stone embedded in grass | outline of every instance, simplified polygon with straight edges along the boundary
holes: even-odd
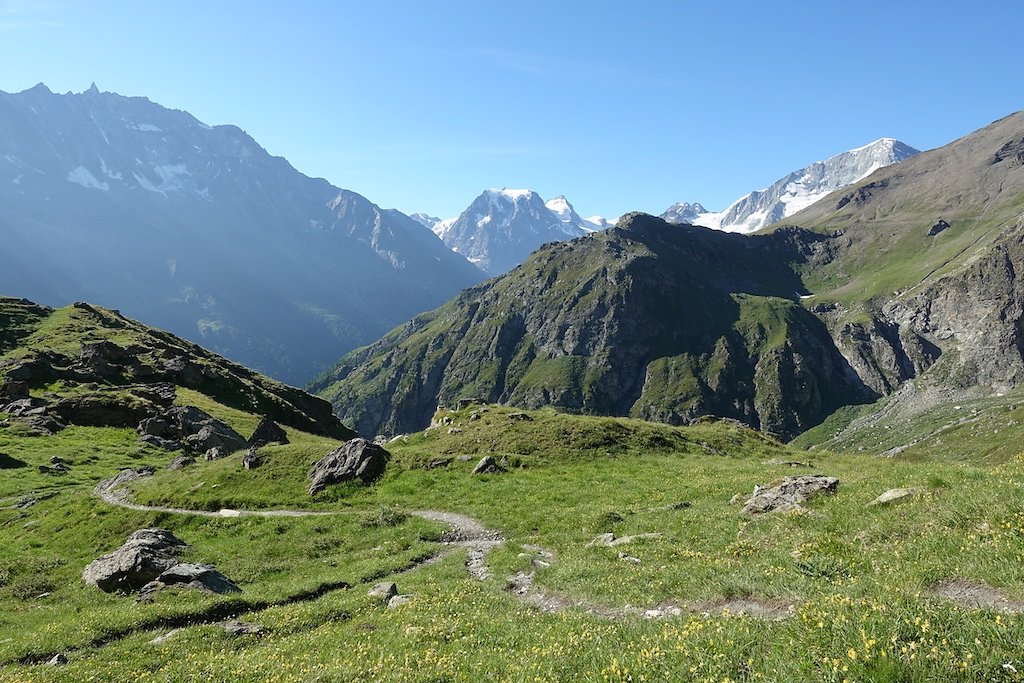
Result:
[[[264,632],[264,628],[260,625],[243,622],[231,619],[218,624],[228,635],[236,637],[246,635],[259,635]]]
[[[356,438],[347,442],[341,447],[333,451],[312,466],[308,474],[310,481],[309,494],[314,495],[330,485],[358,479],[367,484],[371,483],[383,475],[391,455],[384,449],[362,438]]]
[[[742,510],[742,514],[751,515],[788,511],[803,512],[802,503],[820,494],[834,495],[838,489],[840,483],[839,478],[821,475],[800,475],[802,476],[787,477],[766,487],[755,487],[753,494]]]
[[[899,488],[887,490],[867,505],[869,506],[877,506],[889,504],[925,493],[926,489],[919,487],[912,487],[908,488]]]
[[[521,412],[508,413],[508,418],[512,421],[533,421],[533,418],[527,413]]]
[[[274,443],[284,445],[289,443],[286,432],[275,422],[267,416],[264,415],[248,441],[250,447],[256,448]]]
[[[250,447],[243,457],[241,462],[243,469],[247,470],[247,471],[255,469],[262,464],[262,458],[258,455],[255,447]]]
[[[165,571],[158,577],[141,588],[138,599],[142,600],[148,598],[156,592],[172,586],[193,589],[208,593],[221,595],[240,592],[241,590],[234,582],[211,566],[203,564],[179,563]]]
[[[179,470],[194,464],[196,462],[195,458],[188,456],[178,456],[171,461],[166,467],[167,470]]]
[[[395,609],[410,602],[413,596],[409,594],[405,594],[403,595],[394,595],[388,600],[387,607],[389,609]]]
[[[223,594],[241,591],[236,584],[209,565],[178,562],[176,555],[187,545],[167,529],[148,528],[135,531],[120,548],[91,562],[83,572],[82,577],[88,584],[95,585],[105,592],[126,592],[140,590],[139,599],[144,599],[164,588],[175,586],[201,590],[208,593]]]
[[[81,576],[86,583],[96,586],[104,592],[128,592],[140,589],[179,563],[175,555],[186,544],[167,530],[163,529],[142,529],[132,534],[122,546],[113,552],[99,558],[88,565]]]
[[[503,473],[505,470],[493,456],[483,456],[472,471],[472,475],[493,474]]]
[[[392,597],[398,595],[397,585],[392,582],[381,582],[372,587],[368,592],[368,597],[376,598],[384,602],[389,602]]]

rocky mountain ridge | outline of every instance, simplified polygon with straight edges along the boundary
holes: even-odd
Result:
[[[789,218],[795,225],[763,235],[735,235],[684,225],[673,226],[647,215],[627,215],[613,230],[542,248],[516,271],[467,291],[443,307],[413,319],[374,344],[349,355],[315,385],[341,415],[366,432],[395,433],[423,427],[435,408],[469,397],[527,407],[554,405],[570,411],[632,416],[685,424],[706,415],[730,417],[789,438],[820,422],[837,408],[903,392],[912,397],[903,408],[918,411],[952,396],[993,394],[1017,388],[1024,377],[1024,292],[1015,275],[1024,262],[1024,114],[1012,115],[942,148],[881,169]]]

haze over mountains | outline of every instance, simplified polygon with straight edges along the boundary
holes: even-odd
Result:
[[[893,138],[883,138],[866,145],[811,164],[781,178],[765,189],[753,191],[739,198],[722,211],[712,213],[699,204],[676,203],[660,215],[669,222],[688,223],[730,232],[750,233],[777,222],[818,201],[831,192],[857,182],[879,169],[899,162],[918,154],[917,150]]]
[[[370,342],[395,324],[446,299],[485,276],[416,221],[397,211],[382,209],[360,195],[299,173],[283,158],[271,156],[237,126],[208,126],[185,112],[164,108],[146,99],[101,92],[94,86],[81,94],[54,94],[41,84],[19,94],[0,93],[0,219],[6,243],[0,255],[0,291],[57,306],[81,299],[117,308],[149,324],[160,326],[285,381],[302,384],[345,350]]]

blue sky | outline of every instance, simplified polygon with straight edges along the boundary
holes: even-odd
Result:
[[[85,90],[93,80],[103,90],[143,96],[212,124],[234,123],[300,170],[365,195],[382,206],[446,217],[457,214],[485,187],[535,188],[545,198],[564,193],[582,214],[615,216],[630,209],[660,212],[675,200],[699,201],[712,210],[805,164],[882,137],[895,137],[923,149],[936,147],[1024,106],[1024,59],[1019,46],[1024,7],[1020,1],[756,2],[517,2],[405,1],[349,2],[125,1],[0,0],[0,90],[16,92],[42,82],[59,92]]]

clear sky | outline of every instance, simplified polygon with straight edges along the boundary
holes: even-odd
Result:
[[[535,188],[545,199],[564,193],[582,214],[613,217],[632,209],[659,213],[674,201],[699,201],[712,210],[799,167],[881,137],[895,137],[921,149],[937,147],[1024,106],[1024,3],[1019,0],[804,2],[653,1],[507,2],[444,0],[276,1],[0,0],[0,91],[17,92],[43,81],[56,92],[83,91],[95,80],[100,89],[145,97],[213,124],[232,123],[246,130],[273,154],[285,156],[298,170],[360,193],[385,207],[446,217],[458,214],[485,187]]]

